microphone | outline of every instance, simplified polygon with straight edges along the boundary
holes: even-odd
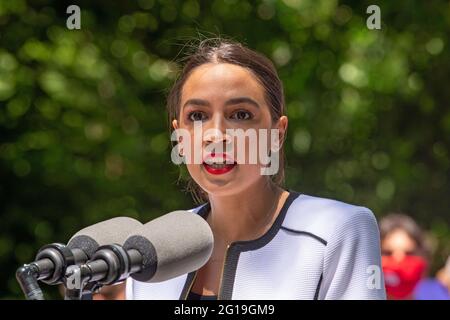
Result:
[[[67,269],[70,266],[84,263],[89,260],[100,246],[112,243],[123,243],[131,232],[138,227],[143,226],[140,222],[134,219],[126,217],[117,217],[93,225],[85,228],[76,233],[69,241],[67,246],[60,243],[55,243],[43,246],[38,252],[34,262],[21,266],[16,272],[16,277],[27,300],[44,300],[42,291],[37,283],[38,280],[51,285],[62,283]]]
[[[196,270],[203,266],[210,258],[213,248],[213,234],[207,222],[198,214],[187,211],[174,211],[153,220],[134,230],[122,246],[118,245],[109,245],[100,247],[89,262],[77,267],[83,276],[82,283],[96,282],[106,286],[124,280],[130,276],[136,280],[146,282],[161,282]]]
[[[69,241],[67,245],[68,248],[74,250],[80,249],[84,251],[90,259],[100,246],[116,243],[119,244],[123,244],[130,234],[136,229],[142,226],[142,223],[130,217],[116,217],[87,227],[77,232]]]

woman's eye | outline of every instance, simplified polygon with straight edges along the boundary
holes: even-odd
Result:
[[[236,120],[247,120],[252,118],[252,114],[250,112],[244,111],[241,110],[234,113],[234,114],[230,117]]]
[[[206,115],[202,112],[196,111],[194,111],[188,114],[188,118],[189,120],[194,122],[197,121],[203,121],[206,117]]]

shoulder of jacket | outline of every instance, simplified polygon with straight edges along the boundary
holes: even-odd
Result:
[[[306,232],[314,235],[326,241],[327,242],[336,230],[343,226],[346,222],[354,220],[367,219],[374,220],[374,216],[371,210],[365,207],[346,203],[341,201],[302,194],[300,194],[292,203],[289,207],[281,227],[298,232]]]

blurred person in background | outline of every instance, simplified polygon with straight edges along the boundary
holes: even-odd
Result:
[[[417,300],[450,300],[450,255],[447,259],[446,265],[437,272],[435,278],[431,278],[423,279],[416,287],[414,291],[414,298]]]
[[[425,274],[427,269],[429,257],[429,251],[426,246],[423,231],[413,219],[407,215],[394,213],[388,215],[381,219],[380,223],[382,262],[382,266],[384,274],[386,290],[388,299],[397,300],[403,300],[414,299],[414,289]]]

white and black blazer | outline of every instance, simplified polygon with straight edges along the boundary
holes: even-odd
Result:
[[[241,299],[246,300],[258,299],[262,300],[279,299],[293,300],[302,299],[386,299],[384,280],[381,268],[380,245],[379,231],[375,217],[369,209],[334,200],[311,196],[291,191],[272,227],[262,236],[255,240],[234,242],[227,248],[218,299],[229,300]],[[160,283],[145,283],[128,278],[126,288],[126,299],[170,300],[186,299],[193,284],[196,272],[192,272]],[[206,218],[211,205],[207,203],[190,210]]]

